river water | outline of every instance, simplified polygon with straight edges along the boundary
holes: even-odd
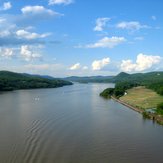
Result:
[[[159,163],[163,162],[163,127],[150,120],[144,120],[140,114],[112,100],[106,100],[100,97],[99,94],[102,90],[108,87],[113,87],[113,84],[75,84],[71,86],[66,86],[61,88],[49,89],[23,90],[0,93],[0,163],[148,163]]]

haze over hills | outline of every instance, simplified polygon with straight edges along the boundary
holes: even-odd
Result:
[[[90,76],[80,77],[76,76],[72,76],[70,77],[62,78],[67,81],[78,82],[82,83],[95,82],[106,82],[110,79],[114,77],[115,76]]]
[[[44,75],[34,74],[22,73],[24,75],[30,77],[38,77],[48,79],[57,79],[53,77],[48,75]]]
[[[159,80],[163,79],[163,72],[161,71],[157,71],[159,72],[151,72],[143,73],[127,74],[129,73],[122,72],[115,76],[96,76],[84,77],[80,77],[74,76],[63,78],[65,80],[75,82],[87,83],[92,82],[101,82],[99,83],[103,82],[107,83],[108,82],[113,82],[113,83],[125,81],[133,81],[148,80],[152,81],[155,80]]]

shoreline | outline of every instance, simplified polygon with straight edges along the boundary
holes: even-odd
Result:
[[[111,99],[129,108],[129,109],[133,109],[132,110],[137,112],[143,115],[144,118],[147,118],[157,122],[158,124],[163,125],[163,117],[160,115],[155,114],[151,113],[148,113],[144,111],[143,110],[130,105],[112,96],[111,95]],[[145,116],[142,114],[146,113],[146,115]]]
[[[126,106],[131,109],[137,112],[142,114],[143,112],[143,110],[130,105],[125,102],[118,99],[112,96],[111,95],[111,99],[112,99],[117,102],[125,106]]]

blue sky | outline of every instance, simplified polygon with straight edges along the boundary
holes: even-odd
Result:
[[[80,76],[103,75],[113,75],[122,71],[130,73],[154,71],[163,71],[162,63],[163,59],[163,18],[162,13],[163,0],[98,0],[94,1],[72,0],[34,0],[22,1],[14,0],[6,1],[0,0],[0,70],[7,70],[19,72],[23,72],[37,74],[45,74],[57,77],[76,75]]]

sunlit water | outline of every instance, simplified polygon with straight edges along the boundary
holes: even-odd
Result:
[[[99,94],[102,90],[113,85],[109,84],[75,84],[73,86],[69,86],[53,89],[23,90],[3,93],[0,94],[0,163],[151,163],[159,163],[163,162],[163,127],[148,120],[144,120],[141,115],[114,101],[101,98]]]

